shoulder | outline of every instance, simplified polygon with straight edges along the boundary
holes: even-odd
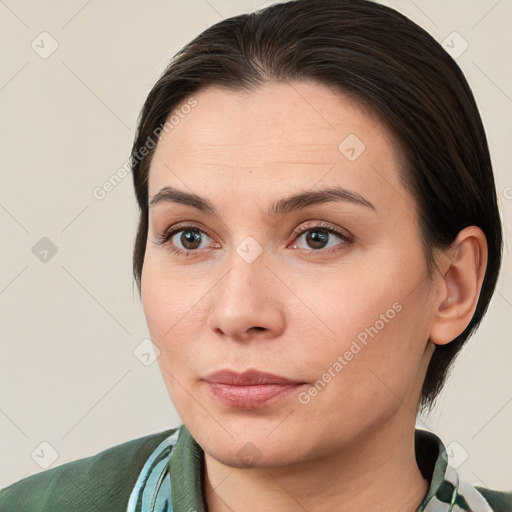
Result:
[[[139,474],[152,451],[165,439],[175,432],[177,427],[116,445],[94,455],[64,464],[28,477],[12,484],[0,491],[0,512],[68,512],[90,510],[106,510],[110,512],[125,511],[130,494]]]
[[[477,486],[475,488],[485,499],[489,504],[491,508],[494,512],[512,512],[512,491],[508,492],[489,489]]]
[[[421,429],[416,429],[415,436],[415,448],[418,465],[423,476],[431,482],[428,492],[418,510],[420,512],[451,509],[451,503],[456,508],[452,509],[467,512],[512,512],[512,492],[491,489],[475,485],[460,475],[455,468],[449,464],[449,455],[442,441],[435,433]]]

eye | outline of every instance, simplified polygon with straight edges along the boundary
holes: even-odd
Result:
[[[302,226],[293,232],[298,237],[291,248],[305,250],[311,253],[323,251],[331,252],[332,249],[336,250],[337,246],[346,246],[352,242],[352,236],[348,233],[325,223],[316,223],[313,225]],[[301,241],[302,238],[302,243],[296,243]]]
[[[194,226],[181,226],[167,231],[162,234],[157,236],[157,241],[155,242],[159,245],[166,245],[171,252],[186,256],[206,247],[209,245],[208,240],[211,242],[213,241],[204,231]]]
[[[353,236],[349,233],[325,223],[314,222],[296,229],[293,233],[295,236],[294,242],[291,248],[303,250],[309,253],[318,253],[322,254],[344,248],[353,241]],[[171,252],[181,256],[188,256],[208,247],[218,248],[221,245],[215,242],[212,246],[213,239],[203,230],[191,225],[181,226],[170,228],[161,235],[157,235],[156,245],[165,245]]]

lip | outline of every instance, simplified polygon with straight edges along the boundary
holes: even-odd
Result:
[[[278,400],[293,392],[306,383],[300,381],[289,379],[288,378],[256,370],[250,370],[240,373],[230,370],[220,370],[204,377],[203,380],[207,383],[209,391],[214,398],[224,405],[231,407],[249,409],[253,409],[265,406]]]
[[[256,370],[250,370],[240,373],[227,369],[220,370],[207,375],[202,379],[210,383],[221,384],[236,386],[267,385],[273,384],[280,385],[303,384],[302,382],[269,373]]]

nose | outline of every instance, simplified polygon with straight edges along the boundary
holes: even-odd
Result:
[[[235,252],[230,260],[227,272],[210,294],[212,302],[211,308],[207,323],[208,327],[219,336],[237,341],[248,341],[254,339],[269,339],[279,336],[285,328],[285,308],[282,302],[283,296],[280,289],[283,285],[268,266],[268,260],[263,252],[256,260],[250,262],[246,261]]]

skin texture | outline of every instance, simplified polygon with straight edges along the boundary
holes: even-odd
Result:
[[[447,343],[463,331],[474,313],[486,263],[485,235],[476,227],[465,228],[449,250],[437,254],[438,271],[429,279],[420,239],[414,200],[399,180],[399,157],[393,137],[380,121],[342,93],[315,83],[295,82],[288,84],[270,84],[249,93],[211,87],[196,93],[197,106],[168,133],[162,133],[150,166],[149,200],[166,185],[207,198],[218,211],[219,218],[189,206],[162,201],[150,208],[148,238],[142,277],[142,301],[151,337],[162,353],[158,359],[166,387],[180,417],[205,451],[205,487],[208,511],[294,510],[351,511],[415,511],[427,492],[428,483],[419,473],[414,454],[414,426],[422,384],[435,344]],[[278,401],[256,409],[233,408],[217,402],[202,378],[212,371],[229,368],[239,372],[254,368],[306,383]],[[375,209],[346,201],[329,202],[271,217],[267,211],[271,203],[300,191],[311,191],[338,185],[363,196]],[[178,234],[162,246],[154,242],[169,228],[191,226],[204,232],[195,246]],[[324,243],[313,244],[310,236],[319,222],[350,233],[351,242],[321,230]],[[366,146],[356,159],[347,151],[338,146],[352,133]],[[307,393],[331,367],[331,380],[305,403]],[[378,331],[357,351],[352,342],[372,326]],[[252,253],[260,246],[262,253],[249,264],[236,249],[241,247]],[[171,252],[171,247],[190,251],[188,257]],[[340,355],[345,362],[337,372],[333,366]],[[259,246],[245,244],[251,236]],[[295,236],[295,228],[310,230]],[[353,358],[343,356],[352,348]]]

